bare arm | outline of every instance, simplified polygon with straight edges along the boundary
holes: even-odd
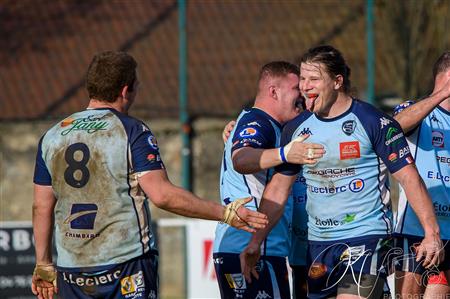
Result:
[[[52,255],[52,242],[54,218],[53,215],[56,199],[53,194],[53,190],[51,186],[45,186],[34,184],[34,190],[33,213],[32,217],[34,237],[35,241],[36,263],[36,267],[32,279],[32,292],[40,298],[53,298],[53,294],[57,291],[53,283],[56,278],[56,273],[53,266]]]
[[[408,107],[394,116],[401,126],[404,132],[407,133],[413,129],[437,106],[447,98],[450,97],[450,78],[443,86],[443,87],[439,89],[435,86],[433,93],[428,97],[422,100],[415,104]]]
[[[407,199],[417,216],[425,232],[425,237],[421,244],[417,250],[417,259],[420,260],[423,254],[426,254],[424,265],[425,266],[437,265],[443,257],[438,255],[442,252],[442,244],[440,238],[440,233],[433,206],[425,185],[416,168],[415,165],[411,164],[394,173],[393,175],[395,179],[399,181],[405,192]]]
[[[164,170],[155,170],[144,173],[138,180],[141,187],[155,205],[160,208],[183,216],[211,220],[223,221],[226,209],[226,207],[214,202],[201,199],[190,192],[174,185],[170,182]],[[267,222],[267,217],[259,212],[249,210],[243,207],[236,207],[234,212],[237,214],[229,224],[237,228],[251,232],[255,232],[255,228],[261,228],[265,226]],[[252,199],[250,197],[245,203]]]
[[[257,231],[252,237],[249,243],[240,256],[241,262],[241,269],[247,281],[251,282],[251,278],[250,271],[257,279],[258,277],[255,267],[260,255],[260,246],[264,240],[283,214],[285,205],[287,201],[291,187],[295,180],[296,176],[287,176],[277,172],[266,187],[264,191],[259,209],[259,211],[267,215],[269,223],[265,228]]]
[[[296,164],[314,164],[324,155],[325,151],[323,145],[312,143],[304,143],[302,142],[310,136],[308,135],[298,137],[282,148],[265,149],[246,147],[241,148],[233,152],[232,159],[233,163],[233,167],[238,173],[247,174],[255,173],[261,170],[271,168],[279,165],[285,162]],[[279,150],[283,150],[284,162]]]

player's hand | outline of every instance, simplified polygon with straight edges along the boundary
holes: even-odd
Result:
[[[426,268],[431,268],[431,267],[439,265],[440,262],[444,260],[444,255],[443,244],[441,239],[433,237],[428,237],[426,236],[419,245],[415,247],[416,253],[416,261],[418,262],[424,258],[422,265]]]
[[[250,283],[252,282],[252,275],[257,279],[259,279],[259,275],[257,271],[256,270],[256,265],[260,257],[260,247],[255,244],[250,243],[244,250],[240,255],[240,258],[241,270],[247,282]]]
[[[222,133],[222,137],[225,144],[230,136],[231,132],[236,124],[237,123],[233,120],[228,123],[227,124],[224,128],[223,132]]]
[[[287,144],[284,148],[284,153],[286,161],[290,163],[297,164],[313,164],[317,163],[320,158],[322,158],[325,153],[325,149],[321,144],[311,143],[303,143],[310,135],[308,134],[299,136]]]
[[[53,299],[53,296],[57,293],[56,278],[56,271],[53,264],[38,264],[35,268],[33,273],[32,280],[32,284],[31,288],[34,295],[36,295],[38,299]]]
[[[248,209],[244,207],[245,204],[253,200],[252,197],[247,197],[249,198],[237,199],[232,202],[225,207],[224,219],[223,222],[228,224],[236,228],[252,233],[256,232],[256,228],[257,229],[265,228],[268,223],[268,219],[266,215],[259,212]]]

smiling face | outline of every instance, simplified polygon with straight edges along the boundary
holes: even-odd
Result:
[[[278,101],[278,105],[277,105],[280,117],[281,122],[286,122],[294,118],[302,111],[302,98],[300,97],[299,82],[299,77],[295,74],[290,73],[284,77],[277,79],[276,90]]]
[[[329,109],[332,104],[336,101],[340,87],[342,86],[341,82],[342,76],[333,78],[327,72],[325,65],[315,62],[302,62],[300,68],[300,91],[306,100],[306,108],[317,114],[322,114]]]

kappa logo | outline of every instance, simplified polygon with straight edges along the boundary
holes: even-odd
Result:
[[[97,204],[73,204],[71,208],[70,216],[65,219],[64,222],[66,224],[70,223],[70,228],[73,229],[90,229],[90,230],[94,229],[94,225],[98,209]]]
[[[349,142],[343,142],[339,144],[340,150],[340,160],[353,159],[361,158],[360,157],[360,146],[358,141],[353,141]]]
[[[431,119],[431,121],[438,122],[439,123],[440,122],[435,115],[436,114],[432,114]]]
[[[438,131],[432,131],[432,145],[435,147],[443,148],[444,146],[444,134],[442,132]]]
[[[356,121],[352,120],[346,120],[342,125],[342,130],[346,135],[350,136],[355,130],[357,124]]]
[[[257,299],[262,299],[273,298],[265,291],[258,291],[258,293],[256,297],[254,298]]]
[[[383,129],[386,125],[387,126],[392,123],[392,121],[384,117],[382,117],[381,119],[380,117],[380,122],[381,128],[379,129]]]
[[[245,290],[246,288],[246,282],[244,277],[242,273],[236,273],[234,274],[225,274],[225,276],[230,287],[230,288],[238,290]]]
[[[309,128],[308,126],[307,128],[303,128],[303,129],[300,133],[299,135],[313,135],[313,134]]]

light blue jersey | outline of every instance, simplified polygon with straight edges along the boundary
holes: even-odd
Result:
[[[281,133],[281,125],[274,119],[266,113],[256,108],[253,108],[248,110],[244,110],[238,117],[236,126],[231,133],[230,137],[225,145],[224,155],[221,168],[220,183],[220,191],[222,203],[225,205],[237,199],[251,196],[255,199],[246,205],[247,208],[255,210],[258,208],[264,189],[271,177],[273,170],[264,170],[257,173],[244,175],[239,173],[233,168],[232,157],[233,151],[244,147],[249,147],[267,149],[278,147]],[[262,254],[270,256],[279,256],[284,257],[288,255],[289,245],[289,230],[288,226],[291,216],[292,203],[288,203],[283,216],[278,223],[270,233],[262,246]],[[224,223],[219,223],[217,227],[214,245],[214,253],[233,253],[240,254],[247,245],[251,238],[251,234],[242,230],[238,230]]]
[[[74,114],[58,123],[45,134],[39,143],[34,180],[35,184],[52,186],[57,202],[54,210],[55,216],[55,237],[58,254],[57,267],[75,270],[81,268],[85,271],[97,271],[94,269],[105,269],[143,255],[151,250],[156,250],[155,237],[150,227],[151,219],[148,203],[145,195],[138,185],[138,175],[148,171],[164,169],[155,138],[147,127],[140,121],[111,109],[102,108],[82,111]]]
[[[416,161],[416,165],[419,172],[424,181],[433,203],[440,229],[441,238],[445,240],[450,240],[450,112],[438,106],[431,112],[407,138],[412,154]],[[424,236],[424,231],[416,215],[408,203],[404,190],[400,188],[399,204],[398,213],[396,218],[395,232],[403,235],[420,236]],[[396,108],[397,113],[412,103],[410,102]]]
[[[388,177],[388,170],[393,173],[413,162],[408,146],[403,133],[398,123],[390,117],[366,103],[353,99],[351,107],[344,113],[338,117],[325,119],[309,112],[305,112],[287,124],[283,130],[281,144],[284,145],[300,135],[309,134],[308,142],[319,143],[325,147],[326,153],[315,165],[303,165],[303,175],[306,179],[307,193],[308,198],[306,208],[309,216],[308,223],[308,239],[314,241],[329,241],[346,239],[364,236],[386,236],[392,231]],[[277,167],[277,171],[289,175],[296,175],[300,170],[299,165],[285,164]]]

